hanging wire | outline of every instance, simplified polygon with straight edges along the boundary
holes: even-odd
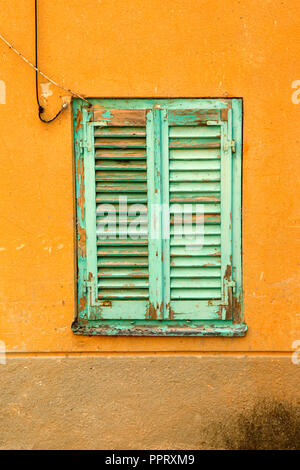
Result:
[[[40,104],[39,100],[38,85],[38,73],[51,83],[57,87],[62,89],[82,100],[86,102],[89,106],[93,105],[85,97],[59,84],[52,79],[41,71],[38,67],[38,50],[37,43],[38,45],[37,36],[37,0],[35,0],[35,62],[36,66],[32,63],[20,52],[4,37],[0,33],[0,39],[13,51],[23,60],[31,67],[36,71],[36,97],[38,105],[39,115],[40,120],[45,123],[49,123],[54,121],[64,109],[66,109],[69,103],[63,103],[62,107],[59,111],[54,117],[49,120],[45,120],[41,115],[44,111],[44,108]]]
[[[45,123],[50,123],[57,119],[57,117],[61,114],[63,110],[67,108],[68,104],[64,102],[61,108],[57,113],[55,116],[48,120],[43,118],[42,115],[46,109],[40,104],[39,95],[38,70],[38,12],[37,1],[39,0],[35,0],[35,72],[36,70],[35,76],[36,94],[36,98],[38,106],[38,115],[40,120]]]
[[[84,97],[75,92],[70,89],[64,87],[56,82],[44,73],[34,65],[21,53],[9,42],[0,34],[0,39],[23,60],[35,70],[42,76],[50,82],[56,86],[68,92],[84,101],[90,106],[92,106],[92,103],[90,102]]]

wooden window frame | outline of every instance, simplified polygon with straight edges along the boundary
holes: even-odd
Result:
[[[232,246],[230,272],[235,286],[228,285],[228,296],[230,296],[230,308],[229,315],[223,313],[220,319],[211,321],[207,320],[174,321],[162,320],[102,320],[93,316],[93,309],[88,306],[93,304],[96,295],[90,278],[85,278],[87,272],[95,272],[96,267],[88,263],[95,263],[95,257],[87,256],[87,252],[96,242],[96,238],[87,240],[86,233],[89,224],[95,224],[95,217],[96,209],[93,197],[89,197],[89,192],[94,191],[95,181],[95,170],[92,165],[85,164],[85,152],[91,152],[90,144],[93,120],[93,111],[82,101],[78,99],[73,100],[75,166],[76,220],[77,285],[77,307],[76,318],[72,325],[72,329],[75,334],[92,335],[169,336],[244,336],[247,330],[247,325],[243,322],[242,297],[242,241],[241,237],[242,229],[241,225],[242,221],[241,213],[242,205],[242,137],[243,105],[241,97],[228,99],[218,98],[209,99],[203,98],[159,99],[90,99],[93,106],[100,105],[103,110],[116,109],[139,109],[161,107],[171,110],[178,109],[187,109],[196,110],[215,109],[231,113],[232,119],[232,132],[230,145],[234,145],[232,163],[231,206]]]

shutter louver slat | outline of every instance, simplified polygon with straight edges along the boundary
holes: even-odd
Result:
[[[126,160],[130,159],[131,160],[142,160],[146,159],[146,150],[142,149],[136,149],[130,150],[122,148],[117,149],[109,148],[110,149],[104,148],[100,148],[102,149],[96,149],[95,154],[96,158],[102,160],[106,159],[110,160],[111,159]]]

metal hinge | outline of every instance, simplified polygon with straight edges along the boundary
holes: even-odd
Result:
[[[88,290],[93,288],[93,284],[94,284],[92,281],[84,280],[83,285],[85,291],[87,292]]]
[[[94,280],[90,280],[84,279],[83,284],[83,288],[88,297],[90,301],[90,306],[94,306],[95,305],[96,297],[96,287],[95,282]]]
[[[91,151],[91,147],[90,143],[87,142],[89,141],[84,140],[80,140],[79,142],[79,146],[81,150],[81,151],[85,149],[88,149],[86,150]]]
[[[235,292],[236,286],[236,281],[230,280],[232,281],[226,281],[226,285],[229,289],[231,287],[233,291],[234,292]]]
[[[90,127],[92,123],[83,122],[82,131],[82,139],[80,139],[79,144],[79,145],[81,152],[85,149],[89,152],[91,152],[93,143],[93,139],[91,137],[91,131],[90,133],[91,128],[92,127]]]
[[[228,151],[229,148],[231,148],[232,152],[235,153],[236,151],[236,142],[233,140],[230,141],[226,140],[225,139],[224,146],[224,151]]]
[[[232,296],[235,292],[236,288],[236,281],[224,279],[224,294],[223,301],[222,305],[227,306],[230,298],[229,293],[229,289],[233,290],[232,291]]]

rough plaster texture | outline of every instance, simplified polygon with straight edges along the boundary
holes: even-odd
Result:
[[[299,0],[238,1],[142,0],[93,0],[65,2],[39,0],[39,64],[42,70],[67,87],[93,97],[244,97],[243,160],[243,265],[244,313],[249,329],[245,338],[185,338],[75,337],[70,330],[75,311],[73,156],[72,114],[70,106],[51,126],[44,125],[38,120],[35,96],[34,71],[4,45],[0,43],[1,79],[6,85],[6,101],[1,107],[0,264],[0,339],[9,353],[29,355],[27,359],[9,359],[6,366],[0,364],[1,408],[1,448],[184,448],[291,447],[299,443],[297,412],[300,366],[294,366],[289,358],[276,357],[278,351],[289,353],[300,336],[299,293],[299,163],[300,105],[292,101],[292,83],[300,77]],[[0,0],[3,34],[30,59],[34,58],[34,2]],[[45,117],[51,118],[60,108],[66,92],[51,86],[52,96],[41,96],[41,102],[47,109]],[[43,353],[55,354],[98,353],[121,352],[123,357],[79,357],[66,359],[44,358]],[[266,352],[264,357],[228,357],[233,352],[251,354]],[[194,357],[200,351],[219,352],[218,356]],[[128,353],[150,353],[154,356],[124,356]],[[192,356],[170,357],[173,352]],[[159,357],[160,352],[171,355]]]
[[[1,415],[0,448],[5,449],[11,448],[24,449],[152,449],[293,448],[300,447],[300,438],[299,389],[300,367],[292,364],[290,358],[268,357],[221,357],[214,356],[170,357],[95,357],[51,358],[9,358],[7,364],[1,366]]]

